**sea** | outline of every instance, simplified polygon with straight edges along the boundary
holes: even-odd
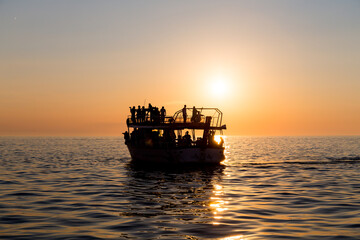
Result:
[[[360,136],[332,137],[247,137],[229,136],[225,138],[226,158],[219,166],[163,166],[157,165],[145,166],[133,163],[121,137],[0,137],[0,239],[206,239],[315,239],[360,239]]]

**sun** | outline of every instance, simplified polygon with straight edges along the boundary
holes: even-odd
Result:
[[[222,75],[217,75],[213,77],[212,77],[211,81],[210,79],[211,95],[214,97],[218,98],[222,98],[226,96],[229,92],[229,88],[228,83],[229,85],[229,79]]]

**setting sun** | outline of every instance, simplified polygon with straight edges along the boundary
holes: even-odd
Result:
[[[211,95],[214,97],[218,98],[222,98],[226,96],[229,92],[229,79],[225,76],[221,75],[217,75],[213,77],[212,77],[211,81],[210,79]]]

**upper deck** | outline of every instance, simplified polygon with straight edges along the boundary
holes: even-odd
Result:
[[[176,130],[187,129],[203,129],[222,130],[226,129],[226,125],[222,125],[222,112],[217,108],[196,108],[184,108],[177,111],[173,116],[157,117],[153,117],[148,114],[140,118],[132,116],[128,116],[127,121],[127,126],[133,128],[163,129],[172,129]]]

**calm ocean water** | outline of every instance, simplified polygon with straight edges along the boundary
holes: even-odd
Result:
[[[147,168],[130,164],[130,156],[121,138],[4,138],[0,139],[0,239],[244,239],[360,239],[360,137],[227,137],[226,142],[226,159],[222,166],[208,167],[163,169],[155,167]]]

